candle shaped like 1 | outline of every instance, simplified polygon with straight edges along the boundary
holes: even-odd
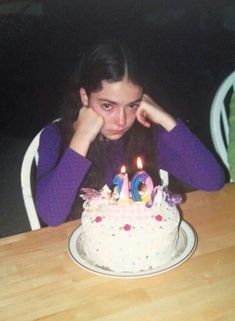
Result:
[[[121,168],[121,172],[120,174],[115,176],[113,180],[113,184],[116,185],[117,185],[119,196],[119,200],[129,200],[129,186],[128,175],[127,175],[125,166],[123,165]]]
[[[138,201],[147,202],[151,199],[151,194],[154,188],[152,180],[150,176],[143,170],[142,169],[143,167],[142,162],[140,157],[138,157],[137,160],[137,167],[139,171],[135,174],[131,182],[131,194],[134,201]]]

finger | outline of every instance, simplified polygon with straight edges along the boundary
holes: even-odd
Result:
[[[140,112],[142,113],[138,113],[137,112],[136,117],[139,123],[143,125],[145,127],[149,128],[151,125],[151,123],[147,120],[144,112]]]

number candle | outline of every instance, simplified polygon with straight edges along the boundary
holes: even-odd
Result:
[[[117,185],[119,196],[119,200],[129,200],[129,186],[128,175],[127,175],[125,166],[123,165],[121,168],[121,172],[120,174],[115,176],[113,180],[113,184],[116,185]]]
[[[142,169],[143,167],[142,162],[140,157],[138,157],[137,160],[137,167],[139,171],[135,174],[131,182],[131,192],[133,200],[137,201],[148,202],[151,198],[151,194],[154,188],[152,180],[150,176],[143,170]]]

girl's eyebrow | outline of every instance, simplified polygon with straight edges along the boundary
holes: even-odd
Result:
[[[104,102],[108,102],[108,103],[117,105],[118,103],[109,99],[103,98],[98,98],[99,101]],[[139,99],[138,99],[132,102],[128,103],[128,105],[138,103],[143,99],[141,98]]]
[[[129,104],[133,104],[141,102],[142,98],[136,100],[134,101],[129,103]]]
[[[118,103],[111,100],[104,98],[98,98],[99,101],[104,102],[108,102],[112,104],[116,104]]]

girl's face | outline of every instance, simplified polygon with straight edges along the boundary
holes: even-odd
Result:
[[[90,107],[101,116],[104,120],[104,124],[101,130],[102,135],[110,140],[116,140],[122,137],[124,133],[130,129],[134,122],[136,118],[136,113],[142,98],[143,94],[143,89],[137,85],[133,84],[126,78],[121,81],[111,83],[105,80],[102,81],[102,89],[97,92],[92,92],[88,98],[88,96],[84,88],[80,88],[80,94],[83,105]]]

